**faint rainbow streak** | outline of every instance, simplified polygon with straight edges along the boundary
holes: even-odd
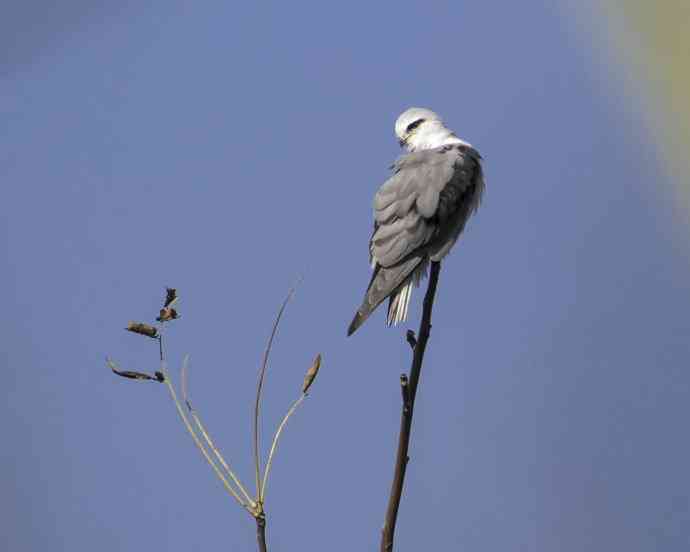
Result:
[[[668,173],[675,185],[680,209],[675,211],[690,225],[690,0],[666,0],[659,2],[648,0],[607,0],[599,5],[603,17],[607,18],[610,37],[615,47],[615,55],[627,64],[636,82],[641,84],[643,94],[649,107],[648,123],[660,141],[659,154],[667,165]]]
[[[624,88],[621,95],[630,102],[630,107],[640,114],[657,147],[657,152],[664,175],[659,181],[672,185],[673,211],[675,217],[690,226],[690,63],[690,0],[665,0],[658,2],[643,0],[591,0],[584,2],[558,4],[559,10],[568,23],[576,28],[578,35],[593,44],[595,55],[602,47],[610,52],[611,58],[605,68]]]

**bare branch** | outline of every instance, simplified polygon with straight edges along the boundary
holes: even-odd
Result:
[[[304,377],[301,395],[292,404],[275,432],[263,474],[260,456],[260,431],[261,405],[262,393],[271,351],[284,312],[295,291],[296,285],[290,289],[282,303],[274,321],[259,370],[254,408],[253,431],[253,447],[255,469],[256,497],[251,497],[216,446],[189,397],[187,379],[189,364],[189,357],[185,356],[181,372],[181,401],[168,371],[164,343],[164,328],[166,323],[176,319],[180,316],[174,307],[179,299],[175,288],[167,288],[163,306],[157,318],[158,326],[133,321],[128,324],[127,330],[155,339],[159,344],[160,369],[152,375],[142,372],[120,370],[112,360],[106,359],[107,366],[118,376],[138,380],[154,380],[165,384],[173,401],[178,414],[194,443],[227,491],[256,520],[259,551],[266,552],[266,514],[264,508],[265,491],[279,440],[289,419],[304,400],[318,373],[321,362],[321,354],[317,355]]]
[[[267,552],[266,538],[265,534],[266,526],[266,518],[263,512],[255,517],[257,528],[257,534],[258,548],[259,552]]]
[[[407,464],[409,460],[408,451],[411,432],[414,404],[426,346],[430,334],[432,309],[440,271],[440,262],[432,262],[431,267],[428,286],[423,305],[423,313],[418,336],[413,345],[414,333],[410,339],[410,331],[407,335],[407,340],[413,348],[413,358],[409,378],[401,375],[402,408],[400,429],[394,475],[385,518],[380,548],[380,552],[390,552],[393,548],[394,535],[399,507],[403,488]]]

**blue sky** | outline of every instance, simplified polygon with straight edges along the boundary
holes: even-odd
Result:
[[[115,379],[104,366],[106,354],[128,369],[155,370],[156,346],[122,330],[129,319],[152,319],[166,285],[180,289],[182,318],[169,330],[171,363],[191,354],[191,395],[228,459],[251,482],[250,418],[256,373],[273,316],[291,283],[304,276],[276,343],[267,386],[264,433],[270,433],[300,388],[302,376],[317,351],[325,357],[310,399],[291,421],[276,460],[267,503],[271,550],[373,549],[378,541],[391,476],[400,405],[398,378],[411,360],[403,329],[387,329],[379,312],[351,339],[344,334],[368,281],[367,244],[371,226],[371,199],[399,151],[392,130],[397,114],[411,105],[431,107],[484,155],[487,187],[484,205],[443,267],[430,343],[418,396],[408,479],[397,532],[399,551],[443,547],[479,550],[686,550],[690,534],[690,447],[687,442],[689,325],[687,230],[673,222],[673,195],[657,150],[615,62],[574,15],[539,2],[399,3],[123,3],[121,8],[76,1],[50,13],[34,1],[11,7],[0,23],[0,216],[5,228],[0,283],[6,293],[1,318],[3,382],[0,542],[6,550],[178,550],[219,546],[243,551],[255,547],[253,521],[227,498],[185,433],[162,386]],[[415,293],[409,327],[417,327],[422,292]]]

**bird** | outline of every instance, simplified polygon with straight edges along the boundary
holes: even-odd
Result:
[[[427,108],[410,107],[396,119],[395,133],[400,145],[408,151],[398,158],[390,168],[392,173],[376,193],[373,202],[374,226],[369,245],[370,262],[373,272],[363,300],[346,333],[351,336],[385,299],[389,299],[387,326],[395,325],[406,320],[412,291],[426,275],[429,262],[440,262],[452,248],[463,231],[468,220],[479,207],[485,188],[481,154],[470,144],[461,139],[445,125],[439,115]]]

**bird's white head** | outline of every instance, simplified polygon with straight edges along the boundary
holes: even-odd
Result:
[[[434,112],[425,108],[412,107],[403,112],[398,118],[395,124],[395,133],[401,146],[405,146],[409,152],[434,148],[450,144],[468,144],[460,139],[450,130],[444,124],[440,117]]]

